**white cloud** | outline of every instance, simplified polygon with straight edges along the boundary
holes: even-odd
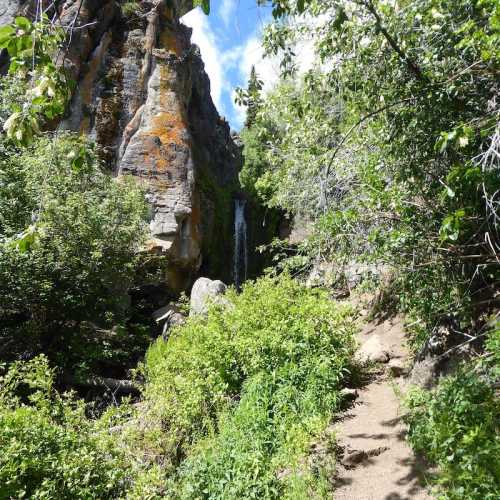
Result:
[[[280,56],[270,56],[264,57],[264,51],[259,33],[255,33],[242,45],[225,54],[225,63],[230,63],[237,64],[240,77],[241,85],[246,86],[251,70],[252,66],[255,66],[257,74],[264,84],[263,90],[265,94],[273,89],[279,81],[281,72],[280,63],[281,61]],[[299,75],[305,73],[313,67],[316,59],[313,40],[309,41],[302,41],[293,48],[296,55],[296,62]],[[240,115],[242,110],[237,110]]]
[[[263,89],[264,93],[271,91],[280,79],[280,61],[278,57],[264,57],[264,50],[261,43],[259,34],[254,33],[242,44],[233,48],[225,53],[223,59],[223,67],[236,69],[238,76],[238,85],[244,88],[247,84],[250,74],[252,66],[255,66],[258,77],[263,81],[264,85]],[[245,121],[246,113],[246,107],[238,105],[234,101],[235,93],[234,89],[231,89],[232,115],[233,123],[236,128],[241,127]]]
[[[194,9],[181,18],[182,22],[193,30],[192,37],[192,42],[199,47],[206,71],[210,79],[211,87],[211,96],[218,110],[222,113],[223,109],[222,95],[224,82],[224,70],[222,64],[221,52],[217,45],[215,36],[209,24],[207,16],[204,15],[200,9]]]
[[[182,22],[193,30],[192,37],[192,42],[199,46],[202,58],[211,83],[211,95],[215,105],[221,114],[225,112],[223,100],[224,93],[230,100],[234,109],[229,111],[235,121],[234,125],[239,126],[243,124],[245,117],[245,108],[234,104],[235,91],[227,73],[236,70],[239,77],[238,85],[245,87],[249,77],[252,65],[255,65],[257,73],[264,82],[264,91],[266,92],[272,89],[279,79],[279,60],[275,58],[264,58],[264,52],[260,41],[260,37],[256,34],[250,37],[242,44],[225,51],[221,50],[217,44],[215,34],[210,25],[208,19],[198,8],[183,16]],[[227,22],[230,22],[230,15],[236,5],[235,0],[223,0],[220,10],[221,16],[226,23],[224,15],[228,15]]]
[[[252,66],[255,66],[257,74],[264,84],[264,93],[269,92],[275,87],[280,77],[280,57],[264,57],[264,52],[261,41],[261,35],[257,30],[239,45],[231,47],[228,51],[221,49],[217,42],[221,43],[210,24],[209,18],[202,13],[200,9],[194,9],[182,18],[182,22],[193,29],[192,42],[199,46],[202,58],[211,83],[211,96],[220,114],[229,113],[233,125],[237,128],[243,124],[245,117],[245,108],[234,103],[234,86],[246,87]],[[312,68],[314,58],[314,51],[312,42],[301,42],[295,49],[300,74]],[[227,29],[235,14],[238,0],[221,0],[218,13]],[[232,108],[226,110],[224,104],[231,101]]]
[[[316,59],[314,42],[311,40],[307,40],[299,42],[295,45],[294,50],[296,56],[297,68],[299,74],[303,74],[312,69],[315,64]]]
[[[236,8],[236,0],[223,0],[218,10],[219,17],[220,15],[226,28],[230,25],[231,21],[234,17]]]
[[[252,66],[254,66],[259,77],[264,83],[264,92],[269,92],[275,86],[279,79],[280,73],[279,59],[274,57],[264,57],[264,50],[259,37],[255,35],[246,41],[245,45],[241,49],[241,57],[239,63],[239,71],[243,85],[246,85],[251,71]]]

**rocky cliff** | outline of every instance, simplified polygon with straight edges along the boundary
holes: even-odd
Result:
[[[96,142],[101,158],[117,176],[128,174],[134,176],[145,188],[151,209],[149,250],[168,256],[168,285],[175,290],[185,289],[200,271],[206,275],[229,280],[231,276],[233,197],[238,188],[237,176],[241,163],[240,150],[232,140],[228,123],[219,116],[210,96],[210,85],[198,48],[190,43],[191,30],[180,23],[180,17],[192,8],[192,2],[181,0],[124,1],[106,0],[69,0],[56,2],[48,1],[41,2],[68,32],[68,48],[65,64],[77,86],[67,115],[60,124],[62,128],[86,134]],[[16,12],[34,17],[37,1],[8,1],[0,0],[0,14],[3,24]]]

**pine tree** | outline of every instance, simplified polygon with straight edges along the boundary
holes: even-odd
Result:
[[[247,111],[245,125],[246,128],[250,128],[255,122],[257,115],[259,109],[262,103],[261,93],[263,85],[263,83],[258,76],[254,65],[252,65],[246,93],[246,97]]]

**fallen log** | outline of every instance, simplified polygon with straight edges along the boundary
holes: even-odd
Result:
[[[65,375],[63,378],[63,382],[69,385],[87,388],[97,388],[111,391],[114,395],[126,395],[131,394],[136,395],[140,395],[140,384],[126,379],[118,379],[106,377],[97,377],[79,378],[69,375]]]

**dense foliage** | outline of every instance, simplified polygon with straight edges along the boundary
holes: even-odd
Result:
[[[491,334],[486,347],[487,356],[484,361],[461,367],[456,374],[442,380],[436,389],[432,391],[414,389],[407,397],[409,412],[406,418],[409,425],[409,442],[417,451],[423,453],[431,462],[439,467],[440,498],[453,499],[493,499],[498,497],[498,486],[500,482],[500,466],[498,462],[500,451],[500,439],[498,433],[498,425],[500,418],[500,404],[494,388],[494,383],[498,380],[500,355],[500,328]]]
[[[485,332],[497,326],[500,273],[500,132],[499,128],[500,4],[494,0],[398,0],[391,2],[372,0],[275,0],[271,2],[275,20],[266,31],[264,42],[270,55],[282,57],[283,79],[271,93],[259,96],[257,113],[241,134],[245,145],[245,165],[241,175],[242,184],[269,206],[286,210],[297,222],[306,220],[314,230],[293,252],[289,242],[276,242],[277,258],[285,257],[279,265],[303,274],[326,261],[333,262],[333,275],[328,280],[341,288],[352,265],[363,263],[371,270],[381,270],[387,293],[380,296],[406,312],[413,349],[428,352],[431,337],[440,348],[473,341],[480,348]],[[484,365],[470,364],[442,382],[434,392],[414,391],[410,401],[410,443],[438,466],[443,498],[493,498],[498,494],[497,437],[498,404],[494,397],[499,374]],[[301,74],[294,56],[296,44],[313,43],[318,59],[309,71]],[[498,343],[489,349],[498,354]]]
[[[400,306],[409,313],[410,321],[419,328],[415,344],[420,344],[443,322],[456,321],[461,331],[474,330],[474,320],[493,307],[499,280],[499,176],[498,79],[500,64],[500,14],[498,2],[487,0],[427,0],[387,2],[367,0],[341,1],[310,1],[273,1],[276,22],[267,30],[265,42],[270,53],[284,53],[284,70],[290,76],[265,98],[251,127],[243,131],[246,163],[242,176],[244,184],[257,192],[268,205],[280,207],[315,224],[315,233],[299,249],[299,257],[291,263],[310,266],[317,260],[333,260],[342,272],[342,264],[363,260],[391,265]],[[319,57],[314,68],[304,75],[298,75],[294,66],[293,46],[312,39]]]
[[[8,102],[9,113],[3,124],[3,129],[10,140],[19,145],[28,145],[45,124],[63,113],[71,95],[73,83],[63,69],[64,52],[62,48],[66,37],[66,31],[51,21],[47,14],[38,9],[34,23],[25,17],[16,17],[12,24],[0,27],[0,49],[6,49],[9,57],[9,72],[7,76],[2,75],[2,80],[7,80],[7,85],[17,84],[15,98]]]
[[[242,294],[229,293],[228,300],[233,304],[225,308],[214,306],[206,319],[196,317],[174,332],[167,342],[160,340],[148,351],[145,368],[148,382],[145,393],[148,413],[144,418],[149,428],[145,433],[146,450],[157,450],[166,468],[180,466],[169,493],[174,498],[285,498],[298,492],[319,490],[324,486],[321,471],[307,466],[307,453],[313,439],[324,430],[340,401],[339,391],[350,372],[354,325],[349,308],[335,306],[324,292],[308,290],[285,276],[278,280],[268,278],[244,285]]]
[[[129,303],[128,290],[133,280],[138,249],[143,240],[145,209],[142,192],[128,179],[117,181],[102,171],[89,144],[79,138],[63,135],[56,138],[42,137],[29,146],[19,150],[8,148],[0,152],[0,302],[1,318],[0,322],[1,354],[4,359],[12,359],[21,355],[29,357],[40,351],[61,357],[60,363],[92,362],[89,350],[96,339],[88,339],[87,352],[78,352],[84,342],[86,328],[91,331],[83,322],[88,320],[101,328],[109,328],[125,320]]]
[[[66,33],[39,10],[33,22],[21,16],[0,30],[0,48],[8,52],[9,70],[0,82],[0,265],[0,360],[0,462],[0,498],[291,498],[324,498],[330,494],[334,451],[315,455],[314,442],[328,440],[330,420],[341,402],[340,389],[353,376],[354,316],[351,308],[333,303],[326,291],[306,289],[286,274],[245,284],[240,295],[232,290],[222,304],[213,304],[206,317],[193,317],[151,346],[137,375],[145,386],[141,403],[103,410],[56,391],[56,382],[84,384],[94,373],[127,367],[143,353],[150,334],[145,326],[131,325],[130,290],[135,281],[147,216],[143,193],[131,179],[108,176],[87,139],[51,130],[65,110],[73,85],[63,69]],[[361,261],[391,267],[392,292],[411,323],[413,345],[419,349],[433,333],[445,330],[454,343],[483,339],[491,329],[481,360],[464,364],[432,391],[412,390],[407,400],[410,444],[438,467],[439,494],[444,498],[495,498],[500,479],[498,429],[498,285],[500,278],[500,132],[499,128],[500,6],[497,0],[257,0],[272,4],[274,20],[263,39],[268,53],[282,56],[283,80],[266,96],[254,67],[247,88],[236,93],[249,112],[241,136],[245,146],[241,184],[251,197],[296,219],[310,221],[313,233],[295,248],[278,242],[287,257],[278,265],[301,273],[325,261],[333,261],[341,284],[343,267]],[[294,55],[295,44],[313,42],[318,57],[311,71],[300,74]],[[137,1],[122,2],[122,12],[129,20],[146,15]],[[152,262],[142,268],[142,285],[156,272]],[[197,0],[193,3],[209,13],[210,1]]]
[[[0,378],[0,485],[0,498],[64,499],[103,498],[116,498],[122,496],[126,485],[124,464],[108,428],[102,422],[89,420],[85,415],[85,406],[68,395],[60,395],[53,389],[54,374],[43,356],[25,363],[17,362]]]
[[[60,395],[54,388],[54,372],[43,357],[13,364],[0,378],[0,494],[2,498],[23,495],[32,498],[270,498],[302,498],[306,495],[324,499],[332,472],[333,463],[311,453],[313,442],[321,438],[341,400],[340,389],[352,375],[353,333],[355,325],[350,307],[334,305],[325,292],[309,290],[284,275],[279,279],[266,278],[245,285],[240,296],[233,292],[228,295],[230,306],[212,305],[207,318],[191,318],[185,326],[176,328],[168,341],[158,340],[149,350],[143,371],[147,376],[143,402],[135,407],[125,404],[119,409],[111,409],[98,419],[87,418],[91,409],[69,395]]]

